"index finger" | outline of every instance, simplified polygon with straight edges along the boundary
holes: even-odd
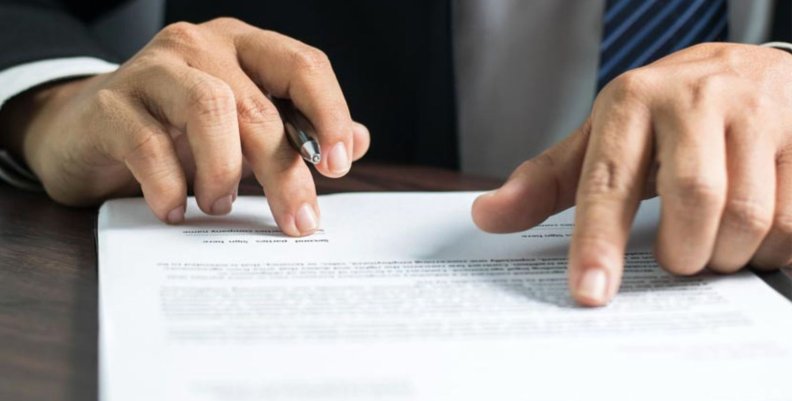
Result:
[[[241,66],[257,83],[273,96],[291,99],[297,107],[309,119],[316,129],[323,159],[315,166],[322,174],[332,177],[339,177],[347,173],[351,166],[353,151],[353,124],[346,101],[328,58],[323,52],[299,41],[274,32],[255,29],[239,36],[236,41],[236,45]]]
[[[575,227],[569,253],[569,283],[573,298],[581,304],[592,306],[605,305],[618,290],[623,270],[624,254],[632,222],[643,192],[651,153],[651,128],[648,110],[635,100],[625,98],[606,103],[606,108],[596,106],[592,115],[592,130],[582,169],[576,197]]]

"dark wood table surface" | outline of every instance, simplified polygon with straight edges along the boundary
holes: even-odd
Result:
[[[0,183],[0,401],[57,400],[93,401],[97,399],[97,329],[97,266],[95,242],[97,208],[79,209],[63,207],[49,200],[45,194],[21,191]],[[440,169],[362,164],[356,166],[348,176],[338,181],[317,177],[317,186],[320,193],[355,191],[477,190],[494,188],[500,183],[496,180],[471,177]],[[245,181],[239,190],[242,195],[262,194],[260,188],[253,181]]]

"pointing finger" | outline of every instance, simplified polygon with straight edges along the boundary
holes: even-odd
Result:
[[[595,103],[592,119],[592,131],[583,165],[576,196],[575,227],[569,253],[569,283],[573,298],[584,305],[599,306],[608,302],[618,290],[623,270],[623,258],[633,218],[643,193],[652,147],[650,117],[647,109],[636,99],[630,98],[628,86],[623,92],[627,96]],[[611,92],[619,88],[618,82],[610,87]]]

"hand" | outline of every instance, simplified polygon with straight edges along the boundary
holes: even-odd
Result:
[[[561,143],[521,165],[500,189],[477,199],[473,207],[473,220],[484,230],[495,232],[517,231],[534,227],[550,215],[576,204],[575,228],[569,252],[569,280],[572,296],[580,303],[593,306],[606,304],[618,290],[622,274],[625,248],[633,218],[641,198],[660,195],[662,206],[655,252],[659,264],[671,272],[685,275],[697,273],[706,267],[717,272],[733,273],[749,263],[758,268],[776,268],[792,264],[792,57],[783,51],[755,46],[730,44],[703,44],[675,53],[650,65],[622,74],[601,91],[586,122]]]
[[[192,183],[199,207],[207,214],[220,215],[231,211],[245,160],[264,189],[277,224],[287,235],[308,235],[317,228],[319,211],[310,169],[289,145],[278,112],[264,94],[291,99],[315,125],[324,158],[315,168],[328,177],[342,177],[369,146],[369,134],[365,127],[352,121],[347,105],[328,59],[320,50],[274,32],[263,31],[233,19],[222,18],[198,25],[178,23],[165,28],[144,49],[113,73],[61,84],[37,91],[9,108],[7,114],[25,113],[27,118],[15,120],[16,141],[11,139],[53,199],[68,205],[90,205],[110,197],[142,193],[154,214],[162,220],[174,224],[183,221],[188,183]]]

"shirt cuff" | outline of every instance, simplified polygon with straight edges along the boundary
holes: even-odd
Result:
[[[783,42],[779,42],[777,41],[775,42],[770,42],[762,44],[761,46],[774,48],[786,51],[790,53],[792,53],[792,43]]]
[[[62,79],[93,75],[110,72],[117,69],[118,65],[97,58],[87,57],[72,57],[37,61],[19,65],[0,71],[0,107],[11,98],[37,86],[50,82]],[[0,180],[22,189],[33,190],[41,190],[41,186],[35,176],[29,169],[0,148]]]
[[[0,150],[0,181],[7,183],[15,187],[26,190],[39,192],[43,190],[41,184],[31,171],[25,166],[14,158],[6,151]]]
[[[100,59],[89,57],[73,57],[44,60],[22,64],[0,71],[0,106],[13,97],[37,86],[60,79],[94,75],[115,71],[119,66]]]

